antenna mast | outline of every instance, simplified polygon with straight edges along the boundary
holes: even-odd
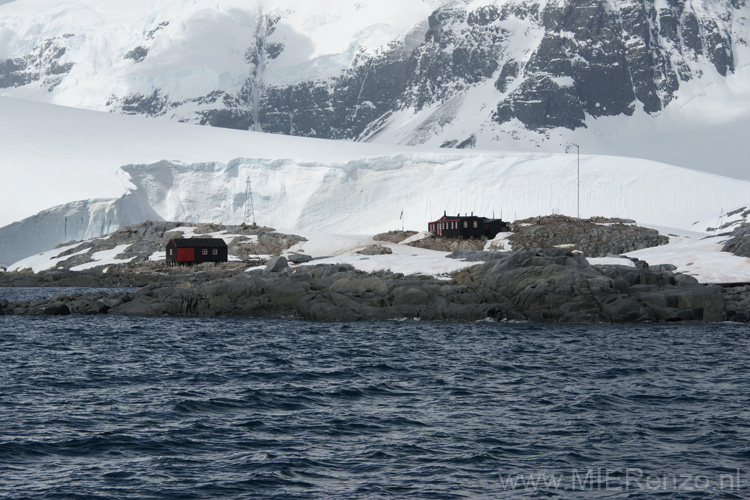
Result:
[[[252,220],[252,225],[256,226],[254,211],[254,206],[253,202],[252,193],[251,182],[250,177],[247,177],[246,184],[246,196],[244,218],[243,223],[247,224],[248,220]]]

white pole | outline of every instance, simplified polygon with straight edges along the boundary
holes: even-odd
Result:
[[[572,143],[569,145],[577,147],[577,220],[580,220],[580,147],[578,144]],[[568,151],[568,146],[566,146],[566,154]]]

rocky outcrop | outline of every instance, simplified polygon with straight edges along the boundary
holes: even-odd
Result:
[[[488,289],[505,297],[527,319],[537,321],[608,322],[700,320],[717,321],[723,319],[724,303],[721,288],[699,285],[694,278],[673,274],[670,270],[638,268],[619,266],[594,267],[582,256],[576,256],[564,250],[550,249],[536,252],[530,251],[509,253],[507,258],[494,261],[458,274],[457,283],[480,283],[482,289]]]
[[[671,2],[662,6],[642,1],[607,4],[597,0],[567,0],[532,6],[511,2],[500,5],[479,6],[472,10],[454,5],[438,9],[430,17],[430,27],[424,45],[416,52],[419,63],[412,79],[418,91],[410,90],[416,105],[420,107],[450,97],[450,88],[465,88],[499,73],[495,86],[504,95],[498,104],[495,119],[501,123],[516,118],[529,129],[560,127],[573,128],[584,126],[585,116],[631,115],[638,104],[648,113],[659,111],[670,102],[681,83],[702,75],[697,61],[705,57],[722,76],[733,71],[732,34],[722,19],[708,18],[691,4]],[[508,45],[519,25],[529,29],[543,29],[543,34],[531,54],[513,54]],[[441,79],[435,83],[433,75],[440,75]]]
[[[69,40],[75,35],[67,33],[58,37],[48,39],[38,46],[32,48],[22,56],[4,60],[0,58],[0,89],[19,87],[34,83],[39,84],[51,92],[60,84],[64,76],[68,74],[74,66],[73,62],[62,62],[68,48]]]
[[[746,207],[741,207],[728,212],[720,217],[721,224],[717,227],[699,228],[708,232],[726,231],[733,230],[744,224],[750,224],[750,209]]]
[[[372,239],[375,241],[381,241],[393,243],[400,243],[406,239],[417,234],[417,231],[405,231],[395,230],[390,232],[376,234]]]
[[[119,260],[126,260],[133,264],[148,262],[152,255],[165,251],[165,246],[169,239],[183,237],[189,230],[197,237],[214,234],[224,235],[229,247],[229,255],[250,263],[257,256],[279,255],[294,245],[306,240],[300,236],[278,233],[272,228],[241,225],[199,224],[157,221],[148,221],[143,223],[122,228],[106,237],[89,240],[78,244],[68,242],[60,246],[70,247],[57,254],[58,262],[55,269],[68,270],[77,266],[93,262],[95,253],[114,249],[120,246],[126,247],[115,258]]]
[[[670,240],[655,230],[637,226],[630,220],[595,218],[582,220],[560,215],[553,215],[527,219],[515,222],[513,234],[508,238],[514,250],[527,250],[562,247],[568,250],[576,250],[588,257],[601,257],[609,255],[616,255],[645,248],[667,244]]]
[[[722,251],[732,253],[740,257],[750,258],[750,224],[743,224],[734,230],[730,239],[725,244],[722,249]]]
[[[137,290],[110,294],[89,294],[28,303],[3,304],[4,314],[88,314],[99,313],[146,316],[170,315],[213,316],[292,317],[323,321],[380,320],[406,318],[429,320],[474,321],[487,319],[563,322],[719,321],[725,318],[724,295],[720,287],[700,285],[692,278],[663,267],[651,269],[643,263],[638,267],[615,266],[593,267],[584,257],[560,249],[501,253],[492,260],[457,273],[452,282],[384,272],[370,274],[358,271],[347,265],[325,265],[285,268],[280,272],[263,271],[243,272],[206,279],[186,279],[171,282],[157,281]]]

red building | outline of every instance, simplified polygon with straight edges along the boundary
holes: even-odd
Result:
[[[166,246],[166,261],[169,266],[180,265],[190,265],[205,262],[228,262],[228,247],[225,241],[220,238],[174,238],[169,240]]]
[[[471,239],[484,237],[491,239],[501,232],[511,231],[510,226],[505,222],[500,219],[491,219],[474,215],[466,216],[457,215],[448,217],[444,211],[444,215],[440,219],[428,223],[428,231],[439,237]]]

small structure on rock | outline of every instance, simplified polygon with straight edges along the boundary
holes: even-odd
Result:
[[[226,242],[221,238],[174,238],[169,240],[166,246],[166,261],[168,266],[183,265],[192,265],[197,263],[210,262],[228,262],[228,247]]]
[[[439,219],[428,223],[428,230],[437,237],[470,239],[487,237],[489,239],[493,239],[498,233],[512,230],[509,225],[501,219],[492,219],[471,214],[462,216],[459,214],[455,216],[448,216],[444,211],[444,215]]]

